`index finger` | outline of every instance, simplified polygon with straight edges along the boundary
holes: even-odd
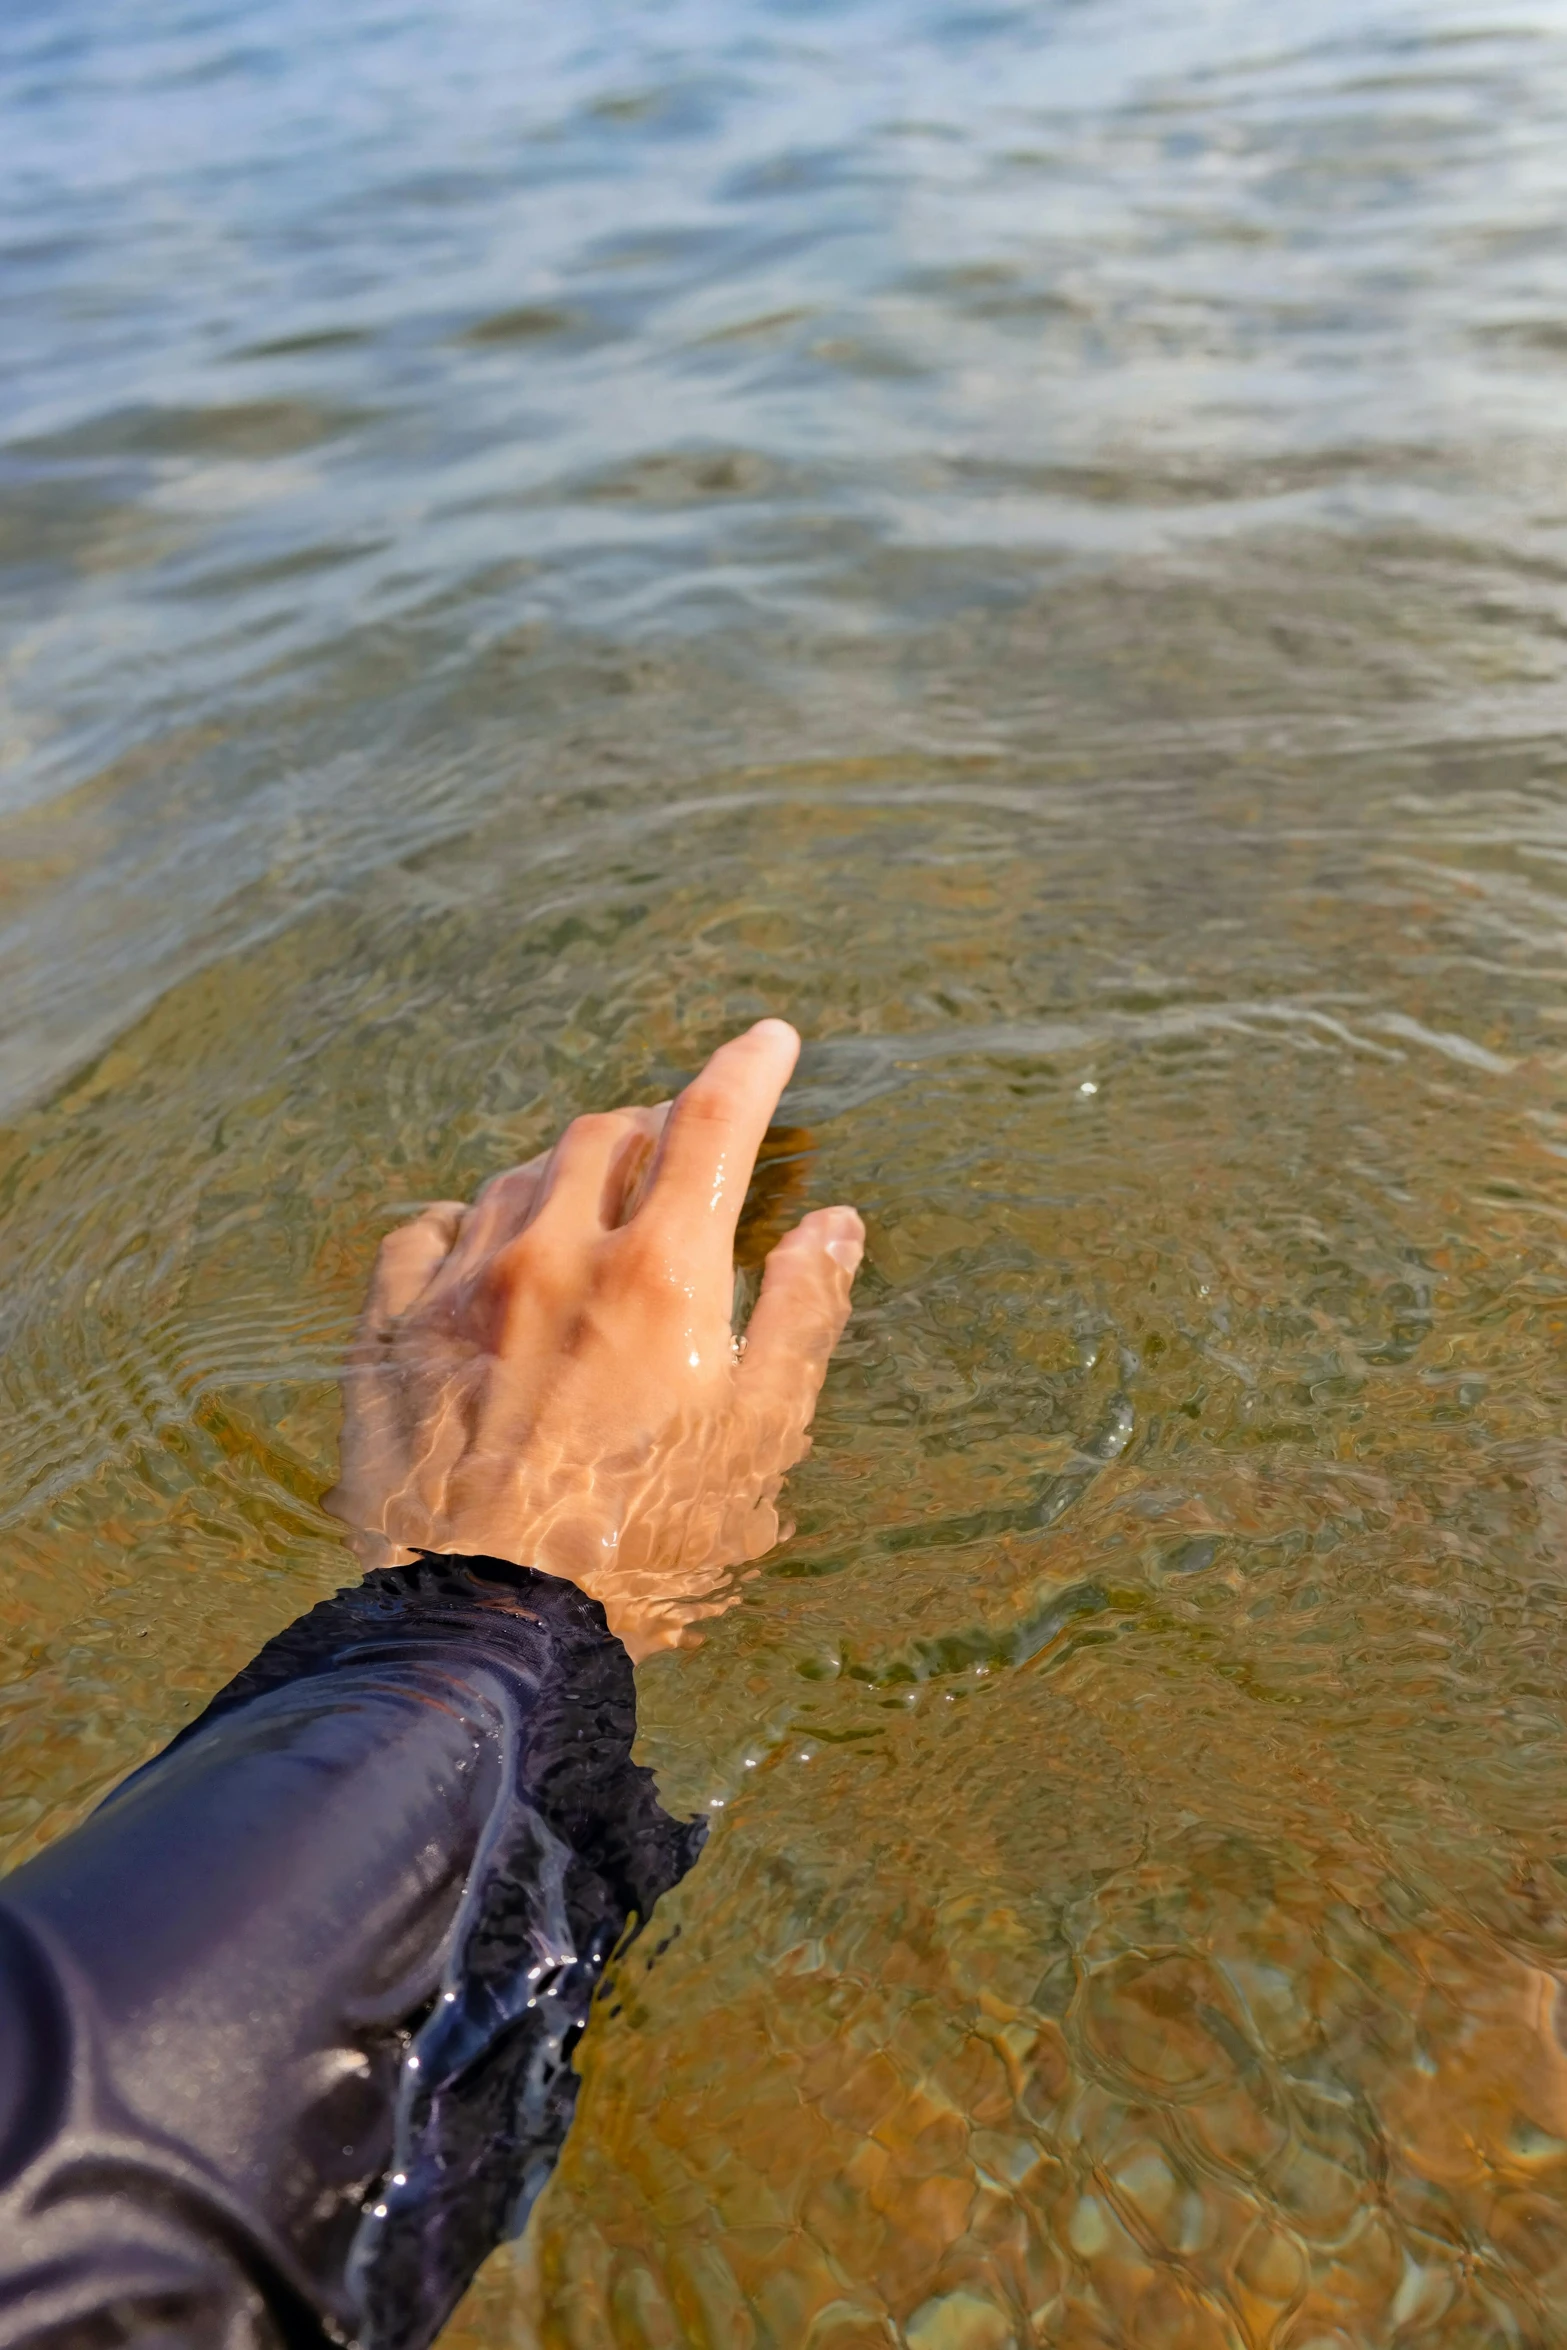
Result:
[[[635,1221],[677,1227],[688,1241],[710,1236],[730,1251],[758,1151],[800,1051],[800,1036],[786,1021],[769,1017],[718,1049],[676,1101],[668,1117],[644,1200]]]

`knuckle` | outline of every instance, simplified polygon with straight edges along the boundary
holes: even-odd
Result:
[[[511,1167],[487,1178],[479,1187],[475,1195],[474,1206],[484,1205],[492,1207],[498,1201],[505,1201],[512,1193],[527,1170]]]
[[[703,1130],[726,1123],[731,1113],[731,1102],[729,1088],[706,1077],[695,1080],[682,1097],[677,1108],[677,1122],[688,1128],[694,1127]]]
[[[622,1129],[623,1120],[620,1114],[612,1111],[583,1113],[573,1119],[565,1131],[563,1142],[575,1148],[593,1147],[617,1138]]]
[[[497,1250],[486,1259],[473,1275],[469,1295],[480,1309],[509,1306],[525,1295],[537,1295],[543,1287],[547,1274],[547,1262],[525,1236]]]
[[[548,1275],[557,1254],[547,1234],[535,1222],[493,1250],[483,1269],[485,1277],[513,1284],[539,1281]]]
[[[377,1249],[373,1277],[381,1287],[406,1287],[410,1280],[416,1279],[433,1255],[429,1234],[414,1225],[385,1236]]]
[[[812,1219],[808,1217],[800,1224],[783,1235],[770,1253],[772,1257],[785,1260],[813,1258],[824,1254]]]
[[[425,1210],[418,1215],[394,1227],[384,1235],[380,1245],[380,1253],[384,1255],[418,1253],[428,1246],[435,1220],[431,1210]]]
[[[642,1215],[613,1236],[613,1245],[607,1256],[606,1269],[620,1284],[631,1287],[663,1285],[667,1278],[667,1250],[654,1222]]]

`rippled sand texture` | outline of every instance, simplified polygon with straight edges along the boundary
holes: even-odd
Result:
[[[1567,1613],[1564,621],[1567,617],[1567,22],[1545,3],[1041,8],[415,5],[56,0],[0,22],[3,1035],[3,1836],[15,1856],[63,1825],[347,1564],[317,1503],[334,1470],[334,1369],[385,1222],[539,1147],[574,1108],[663,1093],[740,1021],[786,1010],[811,1038],[750,1252],[805,1204],[854,1198],[871,1226],[860,1308],[793,1493],[801,1530],[699,1653],[643,1672],[644,1754],[715,1834],[588,2037],[579,2125],[525,2245],[492,2262],[454,2330],[464,2350],[809,2350],[1559,2345],[1567,2306]]]

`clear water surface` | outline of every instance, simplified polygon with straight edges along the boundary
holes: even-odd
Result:
[[[700,1653],[643,1672],[644,1749],[672,1802],[712,1811],[713,1843],[587,2042],[579,2126],[525,2243],[493,2261],[455,2328],[470,2349],[939,2350],[1545,2345],[1567,2341],[1567,1479],[1561,1346],[1567,1326],[1567,8],[1558,0],[1039,0],[578,0],[12,1],[0,17],[0,1103],[4,1847],[27,1852],[179,1724],[260,1639],[344,1573],[318,1498],[334,1460],[333,1369],[377,1233],[409,1202],[464,1190],[582,1106],[662,1092],[740,1021],[787,1010],[811,1038],[759,1237],[811,1200],[856,1198],[872,1232],[859,1310],[795,1493],[800,1531]]]

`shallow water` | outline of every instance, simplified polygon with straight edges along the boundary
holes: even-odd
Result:
[[[344,1567],[317,1498],[333,1472],[335,1364],[377,1234],[408,1202],[465,1190],[584,1105],[660,1094],[749,1016],[786,1010],[812,1041],[783,1116],[797,1131],[757,1237],[806,1203],[852,1197],[871,1226],[859,1308],[794,1492],[800,1531],[700,1652],[643,1671],[644,1747],[672,1804],[712,1810],[714,1838],[588,2039],[580,2120],[526,2243],[493,2261],[456,2325],[462,2344],[952,2349],[1561,2343],[1567,2295],[1567,1934],[1564,891],[1567,880],[1567,7],[1363,4],[662,6],[38,0],[0,21],[0,488],[3,1206],[4,1840],[17,1856],[63,1825]]]

